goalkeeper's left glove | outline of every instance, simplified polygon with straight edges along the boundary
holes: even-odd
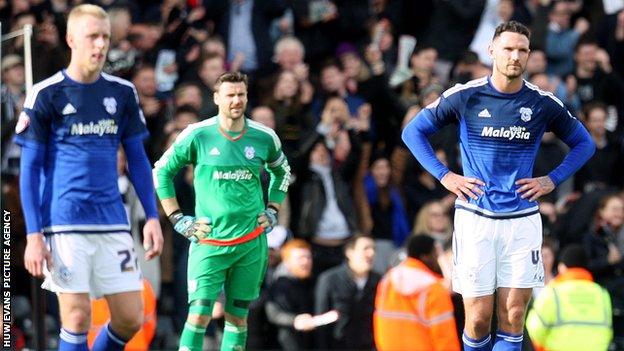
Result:
[[[258,214],[258,223],[261,227],[265,228],[265,233],[269,233],[278,223],[277,216],[278,218],[278,211],[274,207],[270,206]]]

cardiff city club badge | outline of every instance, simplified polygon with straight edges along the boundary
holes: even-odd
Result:
[[[532,116],[532,110],[529,108],[525,107],[521,107],[520,109],[521,119],[522,121],[527,122],[531,120]]]
[[[253,146],[246,146],[244,150],[245,152],[245,157],[250,160],[254,158],[255,154],[255,148],[254,150]]]
[[[117,106],[117,103],[114,97],[105,97],[103,100],[103,105],[104,105],[107,112],[112,115],[115,114]]]

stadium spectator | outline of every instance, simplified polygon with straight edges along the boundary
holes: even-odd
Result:
[[[354,192],[354,197],[359,214],[360,228],[364,233],[369,233],[374,238],[376,251],[373,269],[378,273],[383,274],[388,268],[391,256],[398,247],[402,246],[409,232],[409,223],[403,199],[399,190],[391,181],[391,167],[390,160],[381,154],[373,157],[367,172],[363,177],[358,177]],[[368,158],[362,160],[367,162]]]
[[[313,336],[311,332],[316,328],[313,322],[314,306],[313,284],[311,277],[313,261],[310,245],[301,239],[293,239],[286,242],[281,249],[281,255],[282,263],[275,271],[272,282],[269,287],[269,296],[266,305],[266,312],[268,320],[278,327],[277,336],[279,344],[283,350],[304,350],[313,348]]]
[[[604,49],[598,47],[596,43],[591,41],[585,41],[577,45],[574,55],[576,66],[573,77],[577,80],[575,89],[582,104],[584,105],[590,102],[601,102],[609,106],[608,110],[614,107],[615,111],[608,113],[620,117],[611,119],[609,130],[613,131],[617,125],[618,130],[624,130],[622,124],[624,120],[624,102],[620,97],[624,95],[624,77],[620,77],[612,71],[611,61],[608,55]]]
[[[145,143],[147,152],[151,164],[157,160],[164,142],[162,132],[167,121],[168,117],[167,101],[162,99],[158,94],[157,87],[155,70],[153,66],[143,65],[136,70],[132,76],[132,81],[135,85],[136,89],[147,128],[150,134]]]
[[[2,126],[2,150],[1,161],[3,178],[8,175],[15,176],[19,175],[19,167],[20,149],[11,140],[14,133],[19,114],[25,98],[25,79],[23,61],[20,56],[14,54],[10,54],[2,58],[1,66],[2,74],[2,86],[0,89],[0,107]]]
[[[543,241],[541,250],[542,260],[544,264],[544,283],[546,287],[554,278],[557,273],[557,259],[558,253],[557,242],[553,239],[549,237],[545,237]],[[545,288],[533,288],[533,299],[537,298],[540,294]]]
[[[438,51],[439,59],[436,63],[435,71],[442,84],[447,84],[453,63],[457,60],[464,49],[468,47],[473,38],[485,6],[486,0],[478,0],[464,1],[460,0],[438,1],[434,1],[434,7],[430,17],[430,24],[422,42],[426,46],[432,46]]]
[[[456,331],[453,313],[453,306],[449,292],[442,283],[441,271],[437,261],[442,249],[429,235],[418,235],[409,237],[407,244],[407,259],[384,275],[377,288],[377,294],[375,300],[374,326],[375,344],[379,351],[396,350],[428,351],[433,350],[446,351],[461,350],[458,336]]]
[[[624,306],[624,255],[624,200],[617,194],[611,194],[602,198],[596,211],[592,230],[584,237],[584,244],[588,259],[588,268],[592,273],[597,282],[606,287],[612,295],[613,302],[619,306]]]
[[[214,86],[219,76],[225,73],[225,59],[218,54],[208,54],[201,59],[199,63],[199,68],[198,75],[201,85],[201,107],[199,111],[200,119],[206,119],[216,115],[218,112],[218,108],[213,99],[214,90]]]
[[[312,251],[314,259],[314,276],[316,277],[322,272],[341,263],[342,259],[343,246],[347,238],[351,236],[357,228],[356,213],[349,192],[347,181],[338,171],[333,164],[330,152],[327,146],[322,140],[315,142],[309,155],[309,171],[307,179],[303,180],[301,196],[302,201],[298,228],[295,232],[297,236],[310,240],[312,244]]]
[[[273,45],[270,38],[269,28],[273,20],[283,15],[287,7],[287,2],[283,0],[275,0],[259,2],[247,0],[239,0],[228,2],[216,0],[205,0],[203,4],[209,19],[214,20],[216,32],[222,37],[226,47],[227,61],[240,67],[241,71],[252,75],[252,82],[255,71],[262,75],[269,72]],[[236,60],[241,64],[234,63]]]
[[[611,312],[612,308],[609,294],[599,285],[593,282],[592,276],[587,269],[587,258],[581,245],[569,245],[562,250],[558,267],[558,275],[551,283],[547,285],[537,298],[528,314],[526,326],[536,351],[564,350],[569,351],[599,350],[604,351],[608,350],[610,342],[613,336]]]
[[[347,88],[346,84],[347,80],[343,69],[339,63],[332,61],[328,61],[321,69],[319,75],[321,84],[321,88],[314,100],[312,106],[312,110],[316,118],[320,118],[323,108],[330,97],[337,96],[341,97],[347,103],[349,114],[354,117],[358,116],[359,109],[367,102],[362,97],[356,94],[352,94]]]
[[[178,85],[174,92],[174,98],[173,103],[175,108],[185,105],[189,105],[196,109],[199,112],[203,104],[202,96],[202,92],[200,87],[198,83],[192,82],[186,82]]]
[[[372,237],[361,235],[355,235],[346,242],[344,248],[346,262],[340,266],[332,268],[322,273],[317,280],[315,292],[315,313],[320,315],[333,310],[338,311],[339,317],[337,322],[317,329],[315,347],[324,350],[370,350],[374,348],[373,331],[373,317],[376,287],[382,276],[372,270],[375,253],[375,243]]]
[[[512,18],[514,10],[514,2],[511,0],[487,0],[479,25],[474,35],[474,37],[469,47],[471,51],[475,52],[478,56],[480,62],[487,66],[492,66],[492,60],[489,55],[488,48],[496,27],[500,24],[508,21]]]
[[[548,61],[547,72],[563,78],[574,71],[574,49],[579,39],[589,28],[589,22],[584,18],[579,18],[576,22],[573,28],[571,28],[571,22],[572,10],[569,2],[563,1],[555,1],[549,13],[549,20],[546,37],[546,44],[545,51]]]
[[[267,90],[267,96],[262,100],[263,104],[271,108],[274,114],[275,120],[275,128],[277,133],[282,136],[284,152],[288,158],[294,162],[298,160],[300,156],[299,149],[302,139],[314,125],[314,120],[310,110],[310,103],[312,98],[311,91],[306,94],[304,87],[305,83],[300,81],[295,72],[290,70],[283,70],[275,74],[274,82]]]
[[[595,102],[586,105],[584,109],[583,120],[585,126],[589,132],[596,146],[596,152],[589,160],[574,176],[574,186],[575,190],[585,192],[590,192],[596,189],[616,189],[621,188],[624,183],[624,152],[621,142],[606,130],[606,125],[608,113],[607,106],[599,102]]]

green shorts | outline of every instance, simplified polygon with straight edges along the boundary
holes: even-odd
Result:
[[[218,246],[192,243],[189,249],[188,270],[188,300],[191,305],[200,301],[210,307],[206,312],[210,315],[214,303],[221,291],[225,292],[226,300],[225,311],[238,317],[246,317],[250,302],[258,298],[261,285],[265,275],[268,261],[268,248],[266,235],[262,234],[257,237],[245,243],[229,246]]]

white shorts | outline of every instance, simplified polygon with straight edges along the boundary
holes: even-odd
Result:
[[[544,269],[541,255],[542,233],[542,225],[539,213],[523,217],[508,219],[491,219],[463,209],[458,208],[455,212],[454,224],[455,228],[453,239],[453,263],[452,282],[453,290],[461,294],[465,297],[491,296],[498,287],[521,288],[543,287]]]
[[[133,239],[129,234],[118,233],[114,234],[55,234],[47,237],[48,246],[51,251],[52,259],[52,269],[45,268],[45,278],[42,288],[59,293],[89,293],[96,298],[106,295],[124,292],[142,290],[142,278],[133,244]]]

